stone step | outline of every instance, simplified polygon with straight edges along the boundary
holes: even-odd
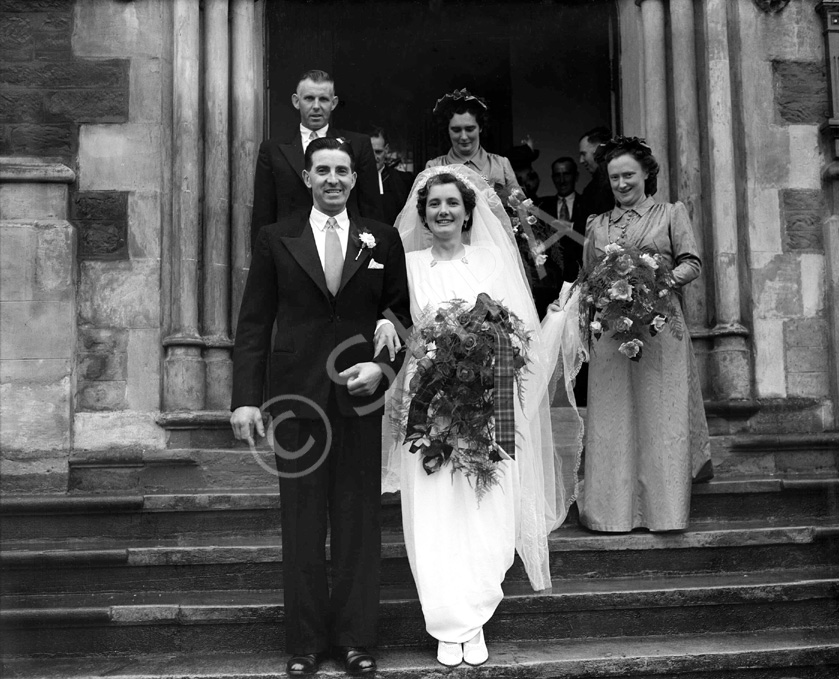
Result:
[[[266,532],[271,535],[279,529],[279,495],[277,489],[267,487],[260,489],[220,489],[212,492],[159,493],[142,495],[126,493],[41,496],[6,496],[0,499],[0,531],[6,540],[46,540],[58,538],[121,537],[127,535],[142,539],[186,538],[205,534],[218,535]],[[714,480],[693,485],[691,521],[796,520],[821,520],[839,516],[839,477],[817,477],[788,479],[764,477]],[[397,529],[401,527],[401,512],[398,494],[385,494],[382,499],[382,523],[385,528]],[[574,524],[578,517],[573,506],[566,523]]]
[[[273,589],[282,586],[280,535],[264,533],[230,537],[212,536],[199,539],[136,540],[127,538],[115,544],[112,540],[55,541],[8,541],[0,555],[2,570],[2,591],[7,594],[170,591],[249,589]],[[555,579],[634,577],[661,577],[666,575],[740,573],[822,567],[839,563],[839,521],[800,524],[763,522],[696,524],[683,533],[653,534],[639,530],[628,534],[597,534],[576,526],[562,527],[550,535],[551,571]],[[408,587],[412,580],[401,532],[387,530],[383,535],[382,584]],[[518,557],[506,577],[513,582],[527,579]]]
[[[761,633],[696,635],[503,643],[489,640],[490,660],[481,667],[445,668],[435,662],[433,648],[383,649],[377,653],[379,670],[376,676],[386,679],[540,679],[574,678],[581,679],[603,679],[617,677],[642,679],[835,679],[839,665],[839,643],[833,630],[784,630]],[[286,656],[278,652],[238,654],[183,653],[77,658],[6,660],[2,667],[4,679],[286,679],[285,668]],[[328,660],[317,676],[327,679],[345,678],[346,674],[336,661]]]
[[[551,593],[535,593],[524,583],[509,583],[505,588],[506,596],[486,628],[488,638],[500,642],[679,634],[734,633],[797,629],[834,629],[839,642],[839,617],[835,616],[839,567],[828,571],[806,571],[763,574],[622,580],[592,583],[584,580],[556,581]],[[155,593],[113,595],[5,597],[0,615],[6,656],[129,654],[212,651],[243,653],[271,651],[285,635],[285,621],[282,590]],[[377,636],[381,647],[426,646],[430,642],[415,592],[396,588],[384,588]]]
[[[137,494],[193,492],[232,489],[276,489],[277,483],[273,454],[267,443],[252,452],[246,444],[231,439],[221,447],[178,448],[140,451],[130,450],[74,451],[69,462],[69,488],[70,492],[97,493],[120,492]],[[712,455],[717,479],[750,477],[787,478],[819,476],[836,477],[839,473],[839,431],[809,434],[712,436]],[[567,431],[572,413],[560,408],[554,408],[552,415],[556,444],[565,460],[573,456],[573,434]]]

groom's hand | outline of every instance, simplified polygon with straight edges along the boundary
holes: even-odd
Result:
[[[368,396],[373,394],[380,384],[383,374],[381,366],[374,362],[358,363],[347,369],[339,373],[339,377],[347,380],[347,387],[351,396]]]
[[[261,411],[258,407],[250,406],[239,406],[233,413],[230,419],[235,438],[239,440],[247,441],[251,446],[255,445],[253,435],[255,430],[259,437],[265,437],[265,431]]]

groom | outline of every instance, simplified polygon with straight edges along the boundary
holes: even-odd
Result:
[[[256,240],[235,337],[231,425],[237,438],[253,443],[253,433],[264,436],[261,408],[266,360],[271,355],[269,388],[281,502],[286,649],[291,655],[286,671],[293,677],[315,673],[331,646],[349,674],[375,673],[377,664],[365,647],[374,644],[379,599],[382,394],[402,363],[395,328],[385,315],[408,327],[410,323],[405,257],[398,231],[380,222],[348,216],[346,204],[356,180],[353,150],[343,139],[326,137],[312,141],[306,150],[303,180],[312,193],[313,209],[262,228]],[[331,530],[331,593],[328,586],[325,546],[328,522]],[[388,347],[374,357],[374,338]],[[278,326],[272,347],[271,338],[275,318]]]

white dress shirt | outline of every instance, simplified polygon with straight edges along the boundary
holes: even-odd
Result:
[[[313,207],[310,213],[310,222],[322,268],[325,267],[325,248],[326,234],[325,229],[329,216],[319,211],[317,208]],[[347,246],[349,238],[349,230],[350,222],[347,210],[346,209],[334,217],[337,224],[335,228],[337,234],[338,234],[345,260],[346,260]],[[376,331],[384,324],[393,324],[390,320],[382,318],[377,320]]]
[[[317,208],[313,207],[310,213],[310,222],[322,267],[325,267],[325,260],[326,224],[330,216],[320,212]],[[350,223],[347,211],[346,209],[334,217],[337,224],[335,230],[338,235],[344,258],[346,259],[347,246],[349,237],[349,227]]]
[[[312,133],[316,134],[316,138],[322,138],[327,135],[329,126],[328,124],[318,130],[311,130],[307,128],[301,123],[300,128],[301,139],[304,152],[305,153],[307,147],[311,140]]]

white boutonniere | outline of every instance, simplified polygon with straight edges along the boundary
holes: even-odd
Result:
[[[364,249],[369,249],[371,250],[376,247],[377,241],[371,232],[364,230],[366,231],[359,231],[358,237],[359,239],[359,251],[355,257],[356,261]]]

